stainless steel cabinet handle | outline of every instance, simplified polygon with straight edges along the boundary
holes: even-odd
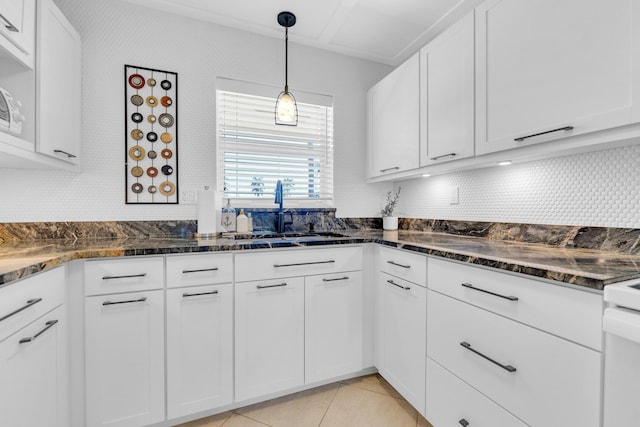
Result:
[[[182,297],[192,297],[206,295],[215,295],[219,293],[219,291],[218,290],[214,290],[216,291],[197,293],[183,293]]]
[[[491,358],[472,348],[470,344],[466,342],[462,342],[459,344],[468,350],[480,356],[494,364],[511,373],[516,372],[516,368],[510,365],[504,365]]]
[[[145,277],[146,275],[146,273],[142,273],[140,274],[129,275],[117,276],[105,276],[101,279],[106,280],[119,279],[130,278]]]
[[[567,131],[572,130],[575,128],[572,126],[566,126],[564,127],[563,127],[538,133],[533,134],[521,137],[516,138],[513,140],[517,142],[521,142],[526,139],[534,137],[551,133],[561,131]]]
[[[395,266],[397,266],[408,269],[412,267],[409,265],[405,265],[397,263],[393,261],[388,261],[386,262]]]
[[[265,289],[270,288],[287,286],[287,283],[279,283],[281,284],[269,285],[256,285],[257,289]]]
[[[20,312],[42,301],[42,298],[34,298],[36,299],[31,299],[27,301],[25,305],[10,313],[0,318],[0,322],[15,315]]]
[[[324,278],[321,280],[324,282],[330,282],[337,281],[348,280],[349,278],[348,276],[344,276],[344,277],[328,279]]]
[[[1,14],[0,13],[0,18],[6,23],[5,28],[10,31],[13,32],[18,32],[19,30],[5,17]]]
[[[468,421],[467,420],[463,418],[458,421],[458,423],[464,427],[466,427],[470,425]]]
[[[54,153],[58,154],[63,154],[67,156],[69,158],[76,158],[77,156],[71,153],[69,153],[65,151],[57,149],[53,149]]]
[[[280,268],[285,267],[300,266],[309,265],[320,264],[335,263],[335,260],[328,260],[326,261],[306,262],[301,263],[281,264],[273,264],[274,269],[275,268]]]
[[[184,274],[201,272],[214,271],[220,270],[219,269],[218,267],[214,267],[212,268],[201,269],[187,270],[183,270],[182,273]]]
[[[469,289],[488,294],[515,302],[519,300],[519,298],[514,296],[508,296],[496,293],[486,290],[475,287],[472,285],[468,283],[461,283],[461,287],[462,286]]]
[[[454,153],[449,153],[447,154],[441,155],[434,157],[430,158],[431,161],[435,161],[443,158],[450,157],[454,157],[458,154]]]
[[[144,297],[137,299],[133,300],[117,301],[106,301],[101,304],[104,306],[111,305],[124,304],[140,302],[144,302],[148,299],[145,297]]]
[[[387,284],[388,283],[395,286],[400,288],[404,290],[410,290],[411,288],[407,286],[403,286],[398,284],[391,280],[387,280]]]
[[[394,167],[378,170],[383,173],[391,170],[398,170],[401,168],[397,166],[395,167]]]
[[[36,339],[45,332],[52,327],[59,321],[57,320],[50,320],[52,321],[47,321],[44,328],[40,331],[34,335],[30,337],[24,338],[19,341],[19,344],[28,343],[33,341]]]

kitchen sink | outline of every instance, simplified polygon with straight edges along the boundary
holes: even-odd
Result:
[[[336,238],[347,237],[346,235],[334,232],[314,232],[298,233],[294,232],[286,233],[264,232],[255,232],[250,234],[236,234],[225,236],[223,237],[231,238],[237,241],[237,244],[243,245],[246,244],[283,244],[322,241],[334,239]]]

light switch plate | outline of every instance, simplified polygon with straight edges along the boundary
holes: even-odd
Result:
[[[455,186],[450,189],[450,205],[458,205],[459,203],[459,187]]]

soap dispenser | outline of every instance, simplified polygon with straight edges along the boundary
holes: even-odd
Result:
[[[245,214],[243,209],[241,209],[236,221],[237,228],[237,232],[242,233],[247,233],[249,230],[249,220],[247,216]]]
[[[227,199],[226,207],[222,208],[221,224],[226,232],[236,232],[236,209],[230,206],[230,199]]]

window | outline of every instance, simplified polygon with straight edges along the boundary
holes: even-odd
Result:
[[[299,123],[297,127],[275,125],[274,120],[275,97],[262,96],[225,90],[217,90],[217,139],[218,183],[223,182],[225,198],[272,201],[277,179],[282,180],[284,197],[288,199],[312,201],[331,201],[333,197],[333,108],[325,101],[331,97],[322,97],[325,105],[301,102],[298,98]],[[277,95],[277,89],[268,88]]]

